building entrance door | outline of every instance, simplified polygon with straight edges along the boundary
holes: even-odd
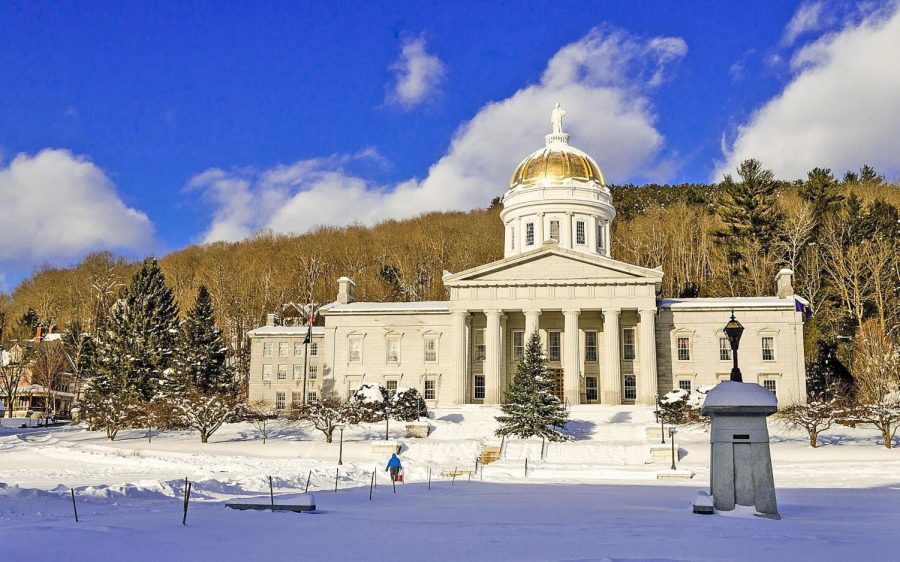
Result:
[[[554,385],[552,392],[554,395],[562,401],[564,401],[564,373],[563,369],[556,369],[550,368],[549,372]]]

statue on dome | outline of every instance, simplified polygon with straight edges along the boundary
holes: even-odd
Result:
[[[552,129],[554,134],[562,134],[562,117],[566,115],[566,111],[562,109],[558,101],[551,113],[551,119]]]

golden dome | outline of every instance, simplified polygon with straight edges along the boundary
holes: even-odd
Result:
[[[594,160],[583,152],[568,145],[564,140],[560,139],[561,135],[548,135],[548,140],[546,147],[536,151],[524,159],[515,170],[510,181],[510,189],[520,185],[531,185],[544,182],[555,183],[570,179],[595,182],[601,185],[606,184],[602,173]]]

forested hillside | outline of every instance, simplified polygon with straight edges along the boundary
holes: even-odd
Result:
[[[818,362],[820,349],[838,349],[845,364],[851,360],[852,338],[867,321],[896,341],[900,302],[900,247],[898,243],[900,190],[867,167],[836,180],[828,170],[814,169],[806,181],[792,184],[777,181],[756,161],[745,161],[734,177],[717,184],[656,185],[611,187],[618,215],[613,225],[613,258],[649,267],[661,267],[665,273],[662,296],[718,296],[774,294],[774,273],[783,266],[796,270],[795,291],[811,302],[814,315],[807,328],[807,358],[810,363]],[[344,274],[356,280],[358,300],[423,300],[447,298],[441,279],[443,270],[455,272],[503,257],[503,232],[496,200],[489,208],[469,212],[431,213],[403,221],[389,221],[373,226],[325,227],[299,236],[260,232],[245,241],[191,246],[162,257],[159,264],[183,314],[193,302],[200,284],[208,287],[218,319],[233,353],[241,351],[244,333],[263,322],[265,314],[288,302],[330,302],[336,293],[336,279]],[[5,327],[4,340],[24,336],[38,322],[47,330],[60,331],[77,319],[88,333],[96,327],[140,265],[107,253],[96,253],[68,269],[46,268],[36,272],[7,295],[0,295],[0,320]]]

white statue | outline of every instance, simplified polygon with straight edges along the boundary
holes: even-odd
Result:
[[[551,119],[552,129],[554,134],[562,134],[562,117],[566,115],[566,111],[561,108],[560,103],[556,102],[555,107],[551,113]]]

